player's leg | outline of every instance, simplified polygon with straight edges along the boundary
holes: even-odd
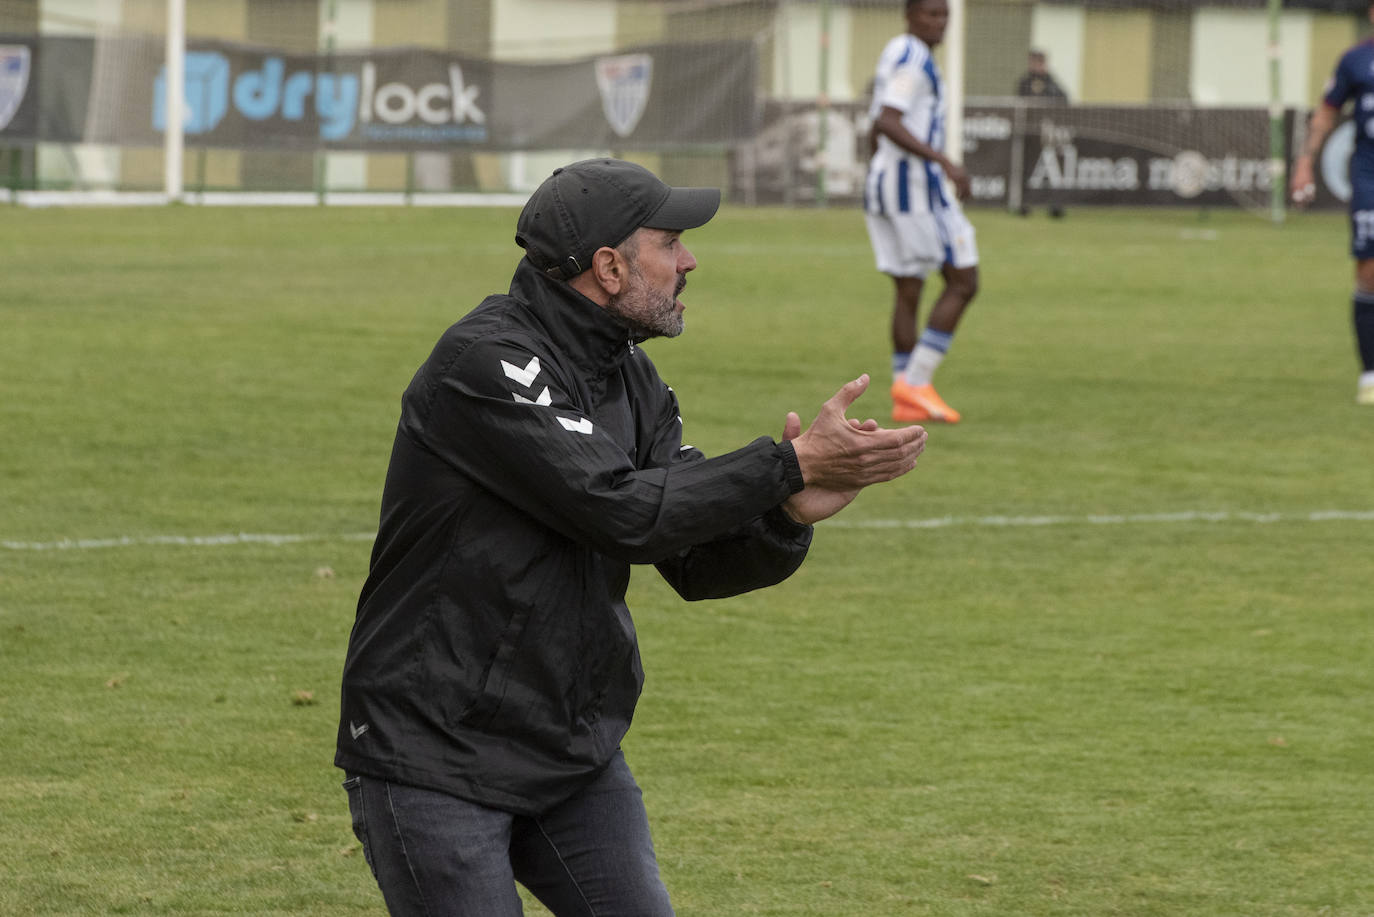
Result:
[[[867,212],[864,217],[877,269],[891,277],[893,284],[893,303],[891,317],[892,367],[894,381],[899,378],[915,346],[917,335],[919,303],[923,288],[926,269],[913,264],[907,252],[908,246],[897,215],[880,212]]]
[[[1353,295],[1353,326],[1358,353],[1362,368],[1357,390],[1357,404],[1374,405],[1374,257],[1364,257],[1356,261],[1356,288]]]
[[[517,880],[528,889],[557,917],[671,917],[673,910],[665,887],[660,877],[641,792],[620,753],[591,785],[537,818],[517,820],[510,855]]]
[[[924,279],[917,277],[894,277],[897,292],[893,318],[893,380],[891,391],[894,406],[892,419],[902,422],[936,421],[953,423],[959,420],[958,413],[945,404],[933,388],[931,378],[948,348],[950,336],[929,326],[917,336],[917,304]]]
[[[1355,289],[1352,295],[1352,324],[1363,369],[1357,388],[1357,403],[1374,405],[1374,183],[1356,176],[1352,184],[1350,208],[1351,254],[1356,259],[1355,278]]]
[[[894,380],[900,378],[917,343],[919,305],[925,278],[917,276],[893,276],[894,288],[891,334],[893,357],[892,367]]]
[[[954,332],[965,309],[976,294],[978,286],[978,267],[956,268],[946,264],[943,273],[946,285],[933,306],[927,326],[921,334],[903,375],[903,387],[894,395],[929,415],[925,419],[956,423],[962,416],[947,404],[934,388],[933,379],[953,343]]]
[[[953,341],[954,333],[965,310],[977,293],[978,285],[978,266],[959,268],[946,264],[943,269],[944,288],[932,307],[926,329],[922,332],[907,379],[910,384],[917,385],[931,384],[935,373]]]
[[[918,346],[919,305],[925,279],[930,270],[939,265],[943,251],[939,238],[939,229],[929,212],[900,211],[892,214],[867,214],[869,233],[879,270],[892,277],[894,288],[891,328],[893,381],[891,391],[893,402],[893,419],[903,423],[946,418],[935,416],[919,402],[922,393],[913,391],[905,379]]]
[[[953,335],[964,312],[978,292],[979,284],[978,266],[979,262],[975,231],[957,202],[950,202],[935,213],[945,245],[942,273],[946,285],[932,307],[928,327]]]
[[[933,378],[953,343],[954,333],[964,312],[978,292],[978,257],[973,229],[956,204],[951,204],[932,215],[942,243],[944,288],[932,306],[929,318],[905,371],[901,385],[894,385],[893,400],[903,402],[913,409],[913,413],[926,412],[926,419],[955,423],[962,416],[949,406],[934,389]]]
[[[389,912],[394,915],[490,915],[494,917],[519,917],[524,912],[515,884],[509,853],[513,816],[444,794],[369,777],[351,776],[345,782],[355,834],[363,845],[364,855],[383,894]]]
[[[977,265],[961,268],[946,263],[941,272],[945,282],[944,288],[932,307],[927,326],[928,329],[934,329],[949,335],[953,335],[966,309],[979,291],[979,273]]]

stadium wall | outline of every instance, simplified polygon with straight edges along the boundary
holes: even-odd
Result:
[[[187,30],[191,39],[218,39],[308,55],[331,49],[418,47],[502,61],[532,61],[600,54],[643,43],[753,37],[759,54],[757,94],[815,121],[816,100],[823,94],[834,103],[863,104],[872,64],[884,42],[902,27],[895,2],[830,0],[827,86],[820,86],[822,6],[815,0],[728,0],[687,5],[660,0],[187,0]],[[1052,69],[1074,103],[1107,106],[1177,104],[1224,107],[1268,105],[1265,12],[1259,3],[1212,5],[1168,1],[1075,3],[972,0],[969,5],[966,94],[979,101],[1008,97],[1032,46],[1048,51]],[[737,172],[726,149],[645,150],[620,148],[471,152],[266,151],[208,148],[188,149],[187,185],[213,189],[309,190],[324,181],[332,190],[431,191],[527,190],[557,162],[576,156],[612,153],[637,158],[676,181],[727,184]],[[162,154],[158,148],[40,142],[33,150],[7,144],[0,130],[0,179],[42,187],[156,188],[161,186]],[[1368,30],[1361,13],[1316,3],[1284,9],[1280,33],[1283,104],[1302,111],[1314,103],[1336,56]],[[165,0],[0,0],[0,35],[160,35],[166,18]]]

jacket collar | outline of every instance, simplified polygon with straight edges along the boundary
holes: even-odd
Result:
[[[546,276],[526,259],[522,259],[512,277],[510,295],[527,306],[549,333],[550,338],[563,349],[578,367],[592,376],[602,376],[616,370],[632,351],[635,343],[628,328],[614,316],[563,281]]]

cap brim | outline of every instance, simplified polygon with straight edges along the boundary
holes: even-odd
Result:
[[[690,188],[672,187],[664,203],[640,225],[650,228],[681,231],[695,228],[705,224],[716,214],[721,201],[721,191],[716,188]]]

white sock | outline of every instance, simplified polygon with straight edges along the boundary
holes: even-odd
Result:
[[[904,373],[904,379],[909,385],[917,386],[930,384],[934,374],[944,359],[952,340],[952,334],[927,328],[921,336]]]

